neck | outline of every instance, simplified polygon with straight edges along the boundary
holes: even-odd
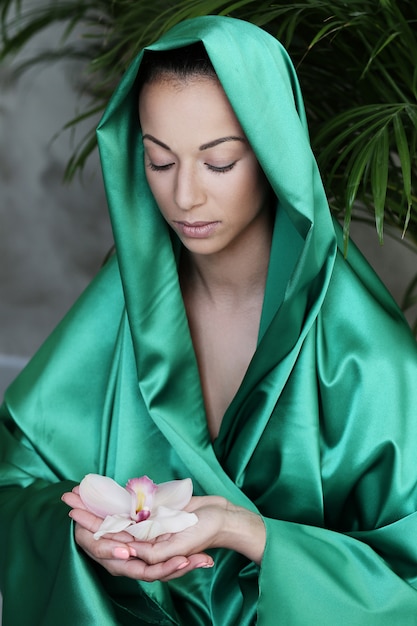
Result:
[[[192,290],[194,294],[198,293],[207,298],[213,303],[232,307],[250,302],[264,293],[269,260],[273,226],[273,217],[272,215],[262,229],[254,236],[247,237],[243,235],[240,240],[230,247],[216,254],[210,255],[197,255],[184,249],[181,261],[181,282],[183,290],[188,292]]]

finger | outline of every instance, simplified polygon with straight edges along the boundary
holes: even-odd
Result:
[[[127,545],[127,541],[114,537],[104,537],[96,540],[91,532],[77,523],[75,529],[75,539],[77,543],[90,557],[99,562],[106,560],[119,560],[123,561],[136,556],[135,549]]]
[[[93,533],[97,532],[100,527],[103,520],[87,510],[87,509],[75,507],[69,512],[69,516],[77,523],[90,532]]]
[[[62,501],[66,504],[72,508],[75,508],[86,509],[86,508],[78,494],[74,492],[65,492],[61,497]]]
[[[72,511],[70,511],[69,515],[73,520],[94,533],[100,528],[103,519],[90,512],[83,504],[79,496],[71,492],[63,493],[62,499],[68,506],[72,507]],[[118,533],[107,534],[107,536],[127,543],[132,541],[132,535],[125,532],[120,532]]]
[[[171,558],[164,562],[149,565],[140,559],[134,558],[131,552],[132,548],[125,544],[121,544],[111,539],[102,538],[96,541],[90,532],[81,526],[76,525],[75,537],[78,544],[89,556],[113,575],[118,576],[125,576],[135,579],[150,582],[157,580],[170,580],[181,576],[195,569],[202,567],[210,567],[214,564],[210,556],[204,553],[192,555],[188,557],[179,555]]]
[[[175,534],[166,535],[166,540],[159,538],[154,541],[148,542],[131,540],[130,544],[135,550],[137,557],[150,565],[166,561],[178,555],[187,555],[200,552],[201,546],[194,545],[192,550],[189,545],[186,545],[182,539],[177,537]]]
[[[133,547],[138,558],[150,565],[165,561],[179,554],[185,554],[189,559],[193,559],[194,566],[204,567],[203,566],[211,567],[214,563],[212,557],[208,554],[197,549],[194,554],[192,550],[184,552],[184,545],[177,545],[174,538],[174,542],[172,539],[172,534],[166,542],[133,542],[128,545]],[[197,564],[197,556],[199,560]]]
[[[161,580],[165,582],[171,580],[178,578],[196,569],[210,569],[214,566],[214,562],[211,558],[207,559],[208,555],[204,553],[192,555],[188,557],[189,564],[177,569],[176,571],[162,579]]]
[[[91,558],[100,564],[112,574],[117,576],[121,575],[146,581],[161,580],[171,576],[176,572],[188,567],[189,563],[189,558],[182,556],[176,556],[170,559],[165,562],[149,565],[137,558],[133,558],[127,545],[118,543],[112,539],[108,539],[102,538],[96,541],[92,538],[92,534],[87,530],[81,526],[76,525],[75,537],[78,544]]]
[[[189,560],[181,556],[177,556],[162,563],[157,563],[154,565],[149,565],[138,559],[132,558],[125,561],[110,560],[106,562],[106,569],[116,576],[127,576],[136,580],[142,580],[146,582],[153,582],[157,580],[169,580],[177,575],[181,575],[181,572],[187,572],[189,565]]]
[[[149,564],[136,556],[137,552],[133,546],[118,542],[113,538],[108,538],[104,537],[97,540],[94,539],[91,532],[81,526],[77,526],[75,534],[77,542],[93,558],[98,561],[123,560],[127,560],[132,557],[142,564],[137,567],[147,576],[156,576],[159,580],[161,576],[169,576],[183,568],[188,567],[187,571],[200,567],[211,567],[214,563],[212,558],[207,553],[198,553],[188,557],[183,555],[176,555],[164,561]]]
[[[201,565],[201,555],[194,555],[188,561],[180,560],[185,557],[175,557],[164,563],[149,566],[141,561],[136,559],[131,559],[122,564],[118,563],[110,564],[119,572],[115,575],[121,575],[148,582],[153,582],[157,580],[164,582],[178,578],[198,568],[206,568],[210,569],[213,566]]]
[[[81,509],[75,508],[70,511],[69,515],[74,522],[89,532],[93,534],[98,531],[103,520],[85,509]],[[132,542],[132,535],[126,532],[122,531],[117,533],[106,533],[103,538],[111,540],[114,542],[120,542],[127,544]],[[129,552],[130,556],[136,556],[136,552],[133,547],[129,547]],[[98,541],[94,538],[93,536],[94,541]]]

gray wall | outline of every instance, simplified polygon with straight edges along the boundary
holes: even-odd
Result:
[[[34,68],[16,83],[10,82],[11,70],[6,66],[0,67],[0,363],[0,392],[26,359],[31,356],[97,271],[112,242],[97,154],[92,160],[82,177],[63,185],[64,170],[75,140],[68,131],[57,135],[66,122],[87,105],[87,101],[77,91],[81,67],[75,63],[60,63],[49,68]]]

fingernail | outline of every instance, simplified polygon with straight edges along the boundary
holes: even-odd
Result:
[[[214,566],[214,562],[204,562],[197,565],[196,568],[210,568]]]
[[[181,563],[177,568],[177,570],[181,570],[188,566],[189,565],[189,561],[188,561]]]
[[[121,547],[116,547],[112,552],[114,558],[118,559],[127,560],[130,556],[129,550],[127,548]]]
[[[137,558],[135,557],[137,557],[137,553],[135,549],[131,547],[129,547],[130,556]]]

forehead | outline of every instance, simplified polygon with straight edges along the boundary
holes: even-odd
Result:
[[[244,134],[219,80],[205,77],[188,78],[184,80],[175,77],[168,77],[144,85],[139,96],[139,117],[143,132],[150,133],[157,136],[162,133],[170,136],[175,135],[195,133],[200,139],[202,135],[209,133],[208,141],[224,133]],[[204,143],[204,139],[199,142]]]

